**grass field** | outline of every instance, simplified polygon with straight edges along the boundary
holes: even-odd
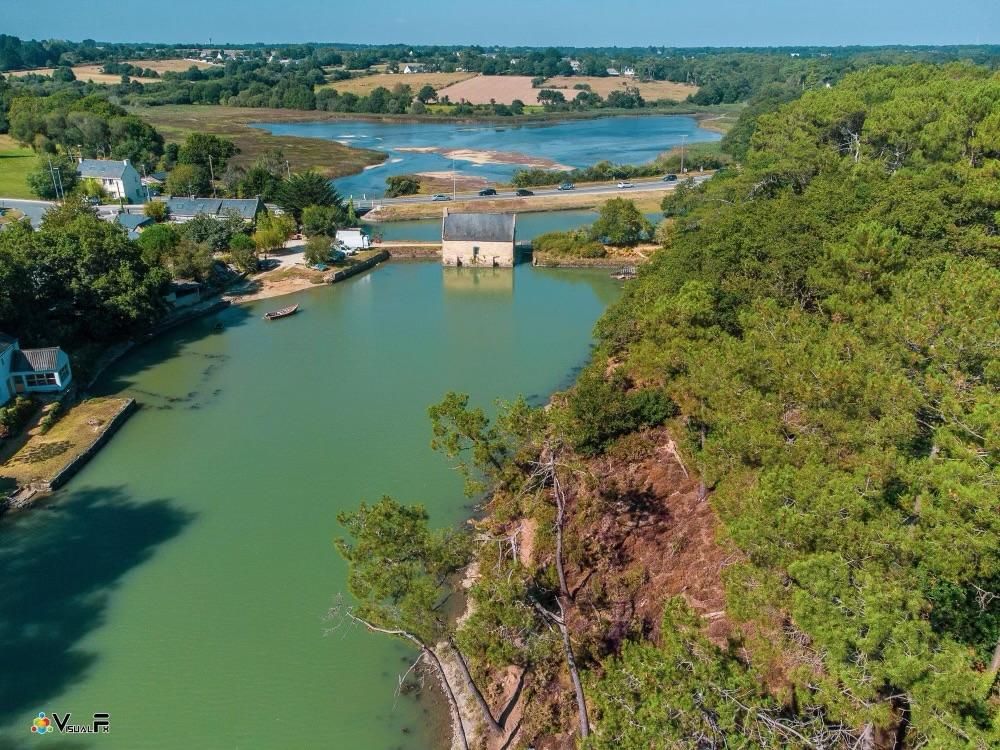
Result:
[[[25,181],[26,176],[33,167],[35,162],[35,155],[31,149],[19,146],[10,136],[0,134],[0,197],[19,198],[35,198],[29,190]]]
[[[471,73],[429,73],[401,74],[382,73],[362,77],[332,82],[324,84],[323,88],[332,88],[343,94],[348,92],[363,96],[368,95],[371,91],[380,86],[392,90],[397,84],[409,85],[415,94],[424,86],[429,85],[438,90],[470,78],[476,75]]]
[[[271,149],[280,148],[288,160],[292,171],[314,169],[331,178],[359,172],[366,166],[381,163],[385,155],[376,151],[352,148],[330,140],[289,136],[275,136],[261,129],[249,127],[249,122],[314,121],[324,119],[324,113],[312,111],[282,110],[191,105],[174,105],[159,107],[137,108],[132,110],[155,126],[168,141],[181,142],[190,132],[203,132],[224,136],[234,141],[240,150],[233,163],[246,166],[253,163],[259,154]]]
[[[171,59],[169,60],[135,60],[127,62],[140,67],[154,70],[161,74],[168,71],[185,71],[193,65],[203,69],[212,66],[207,63],[181,59]],[[106,74],[101,72],[101,64],[77,66],[71,68],[79,81],[91,81],[98,84],[119,84],[122,76],[114,74]],[[53,68],[46,68],[27,71],[13,71],[8,74],[14,76],[22,76],[30,74],[51,75]],[[158,79],[152,78],[134,78],[134,80],[144,83],[155,83]]]
[[[643,98],[648,101],[656,101],[662,99],[677,101],[683,101],[688,95],[698,92],[698,87],[690,85],[665,81],[655,81],[643,82],[632,78],[616,77],[596,77],[574,76],[572,77],[556,77],[546,80],[542,87],[546,88],[569,89],[566,93],[567,100],[575,97],[577,93],[573,88],[576,84],[588,84],[594,92],[605,98],[613,91],[624,89],[625,85],[638,87]]]

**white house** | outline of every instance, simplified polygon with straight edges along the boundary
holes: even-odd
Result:
[[[140,176],[134,167],[126,160],[80,159],[77,168],[78,175],[83,179],[95,180],[107,194],[116,200],[124,199],[128,203],[143,203],[146,198],[146,192],[142,185]]]
[[[0,407],[16,395],[27,393],[54,393],[64,391],[72,381],[72,373],[68,356],[58,347],[38,349],[21,350],[16,339],[0,333]]]
[[[636,72],[634,68],[630,66],[626,66],[622,71],[622,75],[628,77],[636,77]]]
[[[371,241],[369,236],[360,228],[347,228],[337,230],[335,239],[337,243],[346,247],[351,250],[357,250],[366,249],[371,246]]]
[[[409,63],[402,70],[403,74],[414,74],[421,73],[425,72],[425,67],[423,64],[415,63]]]

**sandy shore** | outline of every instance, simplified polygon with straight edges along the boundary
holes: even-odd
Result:
[[[544,169],[568,171],[574,167],[561,164],[553,160],[542,157],[537,157],[515,152],[506,152],[495,150],[457,149],[451,149],[436,147],[402,147],[394,150],[402,152],[427,153],[438,153],[447,158],[479,165],[500,164],[509,164],[521,166],[528,169]]]

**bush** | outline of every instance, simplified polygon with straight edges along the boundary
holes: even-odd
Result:
[[[652,389],[630,390],[631,384],[623,374],[615,373],[608,381],[598,369],[591,368],[582,375],[569,397],[569,436],[577,450],[584,455],[596,455],[602,453],[617,438],[644,428],[658,425],[677,413],[677,408],[668,396],[660,390]]]
[[[420,189],[420,183],[415,177],[408,175],[396,175],[386,178],[387,188],[385,194],[386,197],[398,197],[417,194]]]
[[[157,222],[162,222],[166,220],[168,215],[168,207],[166,202],[160,201],[147,201],[144,205],[143,210],[145,215]]]
[[[233,236],[229,246],[230,262],[236,270],[242,273],[256,273],[259,264],[256,245],[252,238],[245,234],[240,233]]]
[[[10,438],[16,436],[27,424],[37,408],[37,402],[30,397],[18,396],[13,403],[4,408],[0,408],[0,438]]]
[[[62,412],[61,403],[57,402],[52,405],[52,406],[39,422],[39,431],[41,434],[45,434],[51,430],[60,417]]]
[[[533,246],[534,252],[553,256],[579,258],[599,258],[607,255],[604,245],[591,239],[585,231],[575,231],[573,232],[554,232],[543,234],[533,240]]]

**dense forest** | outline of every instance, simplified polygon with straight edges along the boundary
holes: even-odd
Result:
[[[472,534],[430,532],[426,514],[389,498],[341,518],[348,536],[339,546],[351,566],[352,617],[439,653],[470,669],[449,682],[475,695],[489,747],[501,747],[512,731],[535,746],[607,748],[991,748],[1000,745],[997,681],[1000,648],[1000,76],[985,68],[954,64],[873,68],[753,115],[742,166],[665,198],[665,244],[598,324],[599,347],[574,386],[541,411],[521,402],[501,407],[495,420],[457,393],[430,409],[435,446],[468,474],[470,494],[488,491],[487,514]],[[476,560],[469,615],[458,626],[441,613],[447,578]]]

